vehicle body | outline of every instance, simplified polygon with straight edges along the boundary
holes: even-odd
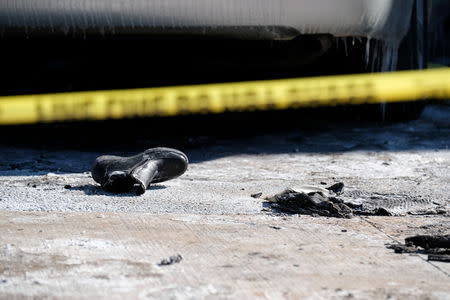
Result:
[[[46,1],[24,0],[5,0],[0,2],[0,27],[4,33],[50,34],[67,33],[75,31],[94,32],[104,32],[140,34],[190,34],[230,36],[251,39],[289,39],[299,35],[312,34],[330,34],[334,36],[361,36],[379,39],[401,39],[407,32],[412,11],[413,1],[407,0],[287,0],[141,0],[134,1],[116,0],[52,0]]]

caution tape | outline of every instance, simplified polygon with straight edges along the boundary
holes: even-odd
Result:
[[[317,77],[261,81],[154,88],[49,94],[0,97],[0,124],[25,124],[43,122],[83,120],[97,120],[155,116],[170,116],[200,113],[220,113],[228,111],[260,110],[326,106],[367,104],[419,100],[428,98],[439,99],[450,99],[450,68],[429,70]]]

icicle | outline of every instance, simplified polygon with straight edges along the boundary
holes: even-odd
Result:
[[[388,40],[386,41],[381,41],[381,48],[382,52],[381,67],[380,67],[382,72],[388,72],[397,70],[398,54],[400,41],[394,40]],[[386,103],[381,103],[381,113],[382,121],[385,121],[386,115]]]
[[[348,56],[347,43],[347,38],[346,37],[342,38],[344,39],[344,45],[345,55]]]
[[[417,43],[416,41],[418,54],[417,61],[418,67],[419,69],[423,69],[424,65],[423,56],[425,50],[423,46],[424,44],[424,22],[423,18],[424,12],[423,1],[416,1],[416,9],[417,23],[416,21],[417,29]]]
[[[66,26],[62,26],[62,30],[65,36],[68,36],[70,30],[69,26],[65,25]]]
[[[381,42],[376,40],[375,39],[374,46],[374,51],[372,55],[372,59],[371,70],[370,70],[372,74],[375,70],[375,66],[376,67],[380,64],[376,64],[376,63],[379,59],[378,57],[378,53],[379,47]]]
[[[399,45],[397,44],[398,45],[393,45],[392,50],[392,57],[391,62],[390,71],[396,71],[397,69],[398,57]]]
[[[394,41],[390,40],[392,41],[383,41],[382,44],[382,55],[381,70],[382,72],[386,72],[395,71],[397,68],[398,57],[398,53],[400,41]]]
[[[370,56],[370,52],[371,42],[370,44],[371,38],[369,37],[371,36],[367,37],[365,56],[366,66],[370,65],[369,64]]]

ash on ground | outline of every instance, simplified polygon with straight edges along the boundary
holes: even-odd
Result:
[[[391,249],[400,254],[406,253],[415,254],[428,254],[428,260],[431,261],[450,262],[450,234],[446,235],[419,235],[407,237],[404,244],[399,243],[395,244],[387,244],[386,246]]]
[[[423,211],[419,210],[401,211],[395,206],[397,195],[387,195],[375,194],[371,195],[363,192],[351,191],[348,193],[344,193],[344,183],[340,182],[326,188],[310,186],[301,186],[297,188],[289,188],[278,194],[266,198],[266,202],[273,212],[279,212],[295,214],[302,214],[316,216],[321,216],[343,218],[350,218],[355,215],[374,216],[389,216],[407,214],[448,214],[447,209],[437,204],[435,209]],[[416,199],[409,199],[410,202]]]

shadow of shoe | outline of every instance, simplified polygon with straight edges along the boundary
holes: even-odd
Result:
[[[99,185],[91,184],[83,184],[85,185],[80,185],[71,187],[69,190],[78,190],[84,192],[85,195],[93,196],[94,195],[100,195],[114,197],[132,197],[139,196],[134,192],[118,193],[110,192],[104,189]],[[150,185],[147,190],[161,190],[166,188],[166,186],[165,185],[161,185],[157,184],[159,185]]]

